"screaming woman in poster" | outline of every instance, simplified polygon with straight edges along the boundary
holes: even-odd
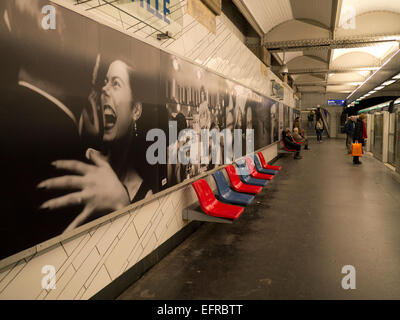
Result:
[[[70,194],[50,200],[44,203],[41,208],[49,210],[77,205],[84,205],[84,209],[69,226],[66,231],[70,230],[101,214],[109,213],[116,210],[124,208],[132,202],[142,199],[147,195],[151,194],[151,190],[140,175],[134,165],[135,143],[138,137],[137,122],[142,113],[142,105],[134,100],[134,69],[123,61],[115,60],[110,65],[100,94],[98,93],[91,94],[91,108],[99,110],[102,117],[104,131],[102,141],[102,152],[89,148],[86,153],[86,157],[90,164],[74,160],[60,160],[52,163],[57,169],[70,171],[71,175],[48,179],[40,183],[37,187],[47,189],[71,189]],[[85,110],[82,115],[80,123],[81,133],[83,128],[91,126],[90,118],[97,118],[88,116],[91,113]],[[93,106],[97,102],[101,103],[97,106]]]

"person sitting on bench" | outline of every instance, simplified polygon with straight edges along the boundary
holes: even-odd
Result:
[[[302,157],[300,155],[301,148],[301,144],[296,144],[293,140],[293,138],[290,129],[287,128],[287,129],[282,132],[282,137],[284,144],[286,148],[291,150],[295,150],[294,159],[302,159]]]
[[[308,139],[299,134],[299,130],[296,126],[293,130],[293,137],[295,142],[298,143],[302,143],[304,146],[304,150],[311,150],[308,147]]]

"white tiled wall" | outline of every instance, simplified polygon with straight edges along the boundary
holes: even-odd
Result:
[[[84,233],[64,241],[33,256],[20,261],[0,270],[0,299],[88,299],[142,259],[188,224],[182,220],[182,209],[194,203],[197,199],[192,187],[188,185],[182,189],[127,212]],[[168,46],[169,50],[196,61],[230,78],[238,81],[268,96],[269,92],[269,80],[275,77],[271,72],[268,77],[261,75],[260,62],[245,46],[237,31],[228,23],[224,24],[226,17],[221,17],[217,20],[219,27],[216,35],[210,35],[199,23],[181,38]],[[42,290],[42,268],[45,264],[56,267],[56,290]],[[195,57],[197,53],[192,50],[198,39],[209,36],[208,42],[213,45],[206,50],[215,51],[211,60],[205,52]],[[278,148],[274,145],[263,151],[267,160],[274,158]],[[76,10],[69,0],[55,0]],[[185,25],[193,22],[191,17],[186,15],[184,21]],[[287,104],[291,104],[290,95],[286,95]],[[209,184],[214,188],[214,182],[208,177]],[[219,42],[226,38],[230,41]],[[238,53],[232,55],[232,50]]]
[[[182,221],[182,209],[191,204],[197,199],[190,185],[179,191],[175,192],[119,217],[111,222],[105,223],[82,235],[66,241],[35,255],[30,261],[23,260],[0,271],[0,299],[88,299],[147,255],[186,225],[186,222]],[[56,289],[48,292],[42,289],[42,268],[46,265],[53,265],[56,269]]]
[[[180,230],[187,224],[182,218],[182,210],[196,201],[196,195],[190,185],[185,188],[165,196],[133,211],[128,212],[112,221],[103,224],[85,233],[74,238],[63,242],[36,255],[28,261],[24,259],[0,271],[0,299],[88,299],[142,259]],[[44,265],[53,265],[56,269],[56,289],[48,291],[42,289],[41,283],[44,276],[41,271]],[[274,158],[277,153],[276,144],[263,151],[266,159]],[[209,176],[207,179],[212,188],[216,188],[213,181]]]

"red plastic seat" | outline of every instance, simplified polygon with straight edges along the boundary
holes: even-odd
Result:
[[[283,139],[282,142],[282,143],[285,150],[289,152],[296,152],[296,150],[292,149],[288,149],[285,144]]]
[[[274,176],[272,175],[267,174],[258,172],[255,167],[255,165],[253,161],[250,157],[246,157],[245,160],[250,174],[253,178],[269,180],[273,180]]]
[[[191,184],[193,187],[197,195],[200,205],[202,209],[206,214],[211,216],[236,220],[243,212],[245,208],[223,203],[217,200],[214,195],[210,187],[205,179],[201,179]]]
[[[240,192],[253,194],[257,194],[261,192],[262,188],[261,186],[249,185],[242,182],[239,177],[234,166],[232,165],[228,165],[230,166],[225,167],[225,169],[228,175],[232,188],[236,191]]]
[[[292,141],[297,144],[301,145],[304,143],[302,142],[296,142],[294,139],[294,137],[292,137]]]
[[[282,167],[280,166],[273,166],[268,164],[265,159],[262,153],[260,152],[258,152],[258,155],[261,163],[263,167],[263,168],[277,171],[280,171]]]

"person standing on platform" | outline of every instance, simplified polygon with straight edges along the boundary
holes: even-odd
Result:
[[[365,140],[367,139],[367,135],[366,126],[364,121],[366,116],[364,115],[366,114],[361,114],[358,118],[355,124],[355,126],[353,140],[354,143],[361,143],[363,147],[365,144]],[[353,164],[358,165],[363,163],[360,161],[358,156],[354,156],[356,157],[353,157]]]
[[[308,116],[308,128],[312,129],[314,121],[314,112],[313,110],[311,111],[310,112]]]
[[[355,118],[354,116],[350,116],[345,124],[346,140],[346,147],[349,155],[350,153],[351,155],[351,150],[353,139],[355,127]]]
[[[298,128],[300,132],[300,126],[301,126],[300,121],[300,117],[296,117],[294,122],[293,129],[296,128]]]
[[[322,118],[321,107],[320,109],[319,105],[315,113],[316,115],[316,121],[317,121]]]
[[[320,142],[322,142],[322,134],[324,129],[324,125],[322,119],[323,118],[319,118],[319,119],[316,123],[315,128],[317,137],[317,141]]]

